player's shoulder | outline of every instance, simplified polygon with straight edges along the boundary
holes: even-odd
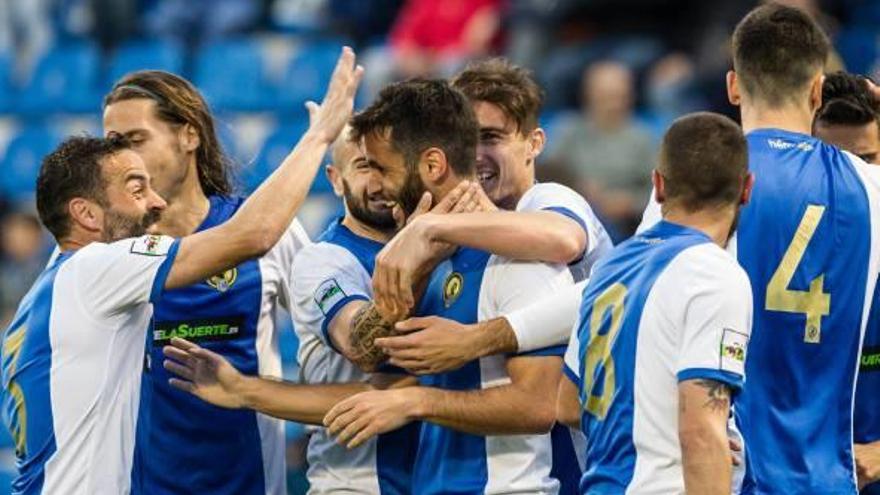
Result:
[[[543,209],[555,205],[568,205],[572,204],[583,207],[587,205],[585,198],[574,190],[564,185],[551,182],[545,182],[541,183],[535,183],[522,197],[517,205],[517,211],[525,211]]]
[[[725,293],[751,294],[751,284],[745,271],[733,255],[713,242],[705,242],[683,249],[670,264],[667,274],[674,279],[681,281],[687,280],[686,284],[693,284],[694,288],[698,289],[718,291]]]
[[[340,272],[351,275],[366,269],[356,255],[350,250],[343,246],[325,241],[320,241],[306,245],[298,252],[294,260],[294,276],[296,280],[319,278],[335,273]]]
[[[111,242],[93,242],[76,251],[70,260],[81,262],[87,260],[100,259],[108,256],[125,254],[163,257],[167,255],[176,239],[171,236],[149,234],[138,237],[127,238]]]
[[[846,150],[840,150],[842,155],[846,157],[854,169],[871,196],[880,195],[880,166],[867,163],[862,159],[856,155]]]

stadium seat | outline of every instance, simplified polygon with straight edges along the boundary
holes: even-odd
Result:
[[[181,46],[173,42],[161,40],[139,40],[126,43],[119,48],[113,56],[108,69],[106,85],[109,90],[113,83],[127,73],[139,70],[150,69],[162,70],[178,74],[182,73],[184,62],[184,52]]]
[[[252,39],[239,39],[219,42],[204,47],[198,54],[195,67],[194,82],[205,95],[214,110],[250,111],[271,109],[275,102],[275,92],[272,86],[266,82],[260,44]]]
[[[320,101],[325,92],[341,49],[341,44],[330,42],[317,42],[304,44],[296,55],[292,58],[285,71],[279,94],[279,101],[281,105],[280,111],[299,111],[305,101],[310,100]]]
[[[294,121],[282,125],[267,138],[259,154],[253,164],[242,172],[242,179],[248,191],[253,191],[270,173],[276,169],[293,147],[307,128],[308,123],[304,121]],[[323,172],[319,171],[310,193],[324,193],[333,190]]]
[[[11,111],[14,100],[14,91],[11,80],[12,68],[12,57],[6,53],[0,53],[0,113],[6,113]]]
[[[97,86],[100,61],[98,50],[94,45],[83,43],[76,43],[53,48],[38,62],[30,80],[18,95],[15,108],[18,112],[30,116],[61,112],[70,112],[77,113],[98,111],[100,107],[100,96]]]
[[[53,131],[41,126],[31,126],[23,129],[10,141],[2,161],[3,174],[0,174],[0,190],[8,197],[14,200],[29,200],[33,198],[36,180],[43,157],[51,151],[59,141],[58,136]]]

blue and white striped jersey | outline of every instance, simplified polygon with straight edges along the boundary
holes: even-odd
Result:
[[[556,494],[561,483],[550,474],[553,468],[553,447],[550,434],[481,436],[464,433],[432,423],[424,423],[415,464],[414,477],[420,494],[472,494],[531,493]],[[461,248],[449,259],[440,264],[432,274],[427,288],[417,310],[418,315],[436,315],[468,324],[497,317],[504,312],[528,305],[539,294],[548,294],[572,285],[572,277],[567,267],[542,263],[514,261],[469,248]],[[496,355],[473,361],[454,371],[421,377],[421,385],[453,390],[478,390],[511,383],[505,365],[507,356]],[[536,350],[532,356],[562,355],[564,346]]]
[[[134,493],[155,494],[200,493],[239,495],[286,494],[286,448],[283,421],[248,410],[228,410],[211,405],[168,385],[169,374],[162,365],[162,348],[175,336],[186,338],[224,356],[242,373],[281,378],[282,366],[279,348],[279,327],[276,323],[278,309],[290,307],[288,290],[295,255],[311,242],[299,222],[294,220],[286,233],[265,256],[245,262],[196,284],[168,291],[154,308],[153,322],[147,337],[148,360],[145,365],[132,484]],[[208,215],[196,231],[202,231],[219,225],[231,218],[245,200],[241,197],[211,196]]]
[[[18,475],[13,484],[15,494],[80,494],[84,495],[129,493],[134,450],[146,332],[155,304],[163,294],[163,287],[177,251],[178,241],[168,237],[150,235],[111,243],[92,243],[78,250],[61,253],[43,272],[22,302],[12,323],[4,334],[2,343],[3,417],[16,442]]]
[[[316,243],[306,248],[296,257],[292,280],[293,312],[296,330],[300,339],[299,358],[303,381],[307,383],[340,383],[365,381],[370,378],[334,348],[327,327],[339,310],[352,301],[372,299],[371,279],[376,256],[384,245],[354,233],[337,220],[322,235]],[[412,468],[417,446],[420,424],[414,423],[393,432],[382,435],[353,450],[340,445],[322,428],[311,428],[308,450],[310,494],[358,493],[363,494],[402,495],[414,493],[411,484]]]
[[[749,280],[734,259],[700,231],[664,221],[619,245],[597,265],[583,295],[579,323],[574,327],[565,358],[565,374],[578,388],[583,410],[581,424],[587,438],[586,467],[580,484],[581,493],[613,494],[632,493],[684,493],[681,449],[678,434],[678,384],[683,381],[702,378],[720,381],[738,390],[742,386],[745,353],[751,321]]]

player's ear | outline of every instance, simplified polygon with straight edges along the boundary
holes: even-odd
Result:
[[[197,130],[192,125],[187,123],[181,126],[178,133],[178,136],[181,147],[185,152],[194,152],[200,146],[200,138]]]
[[[741,102],[741,96],[737,77],[735,71],[729,70],[726,74],[726,82],[728,99],[731,104],[735,106],[739,106]]]
[[[440,148],[432,147],[426,150],[421,154],[419,164],[419,170],[423,180],[427,184],[440,184],[446,176],[449,170],[449,165],[445,154]]]
[[[541,128],[537,126],[529,135],[529,158],[534,161],[544,149],[546,142],[546,136],[545,131]]]
[[[658,204],[662,204],[665,200],[665,185],[663,177],[657,169],[654,169],[652,173],[652,181],[654,193],[654,199]]]
[[[825,77],[823,73],[819,72],[813,80],[810,89],[810,106],[811,113],[815,113],[822,106],[822,88],[824,83]]]
[[[325,166],[325,174],[333,189],[334,193],[337,197],[343,197],[344,191],[341,174],[340,170],[332,164]]]
[[[740,205],[746,205],[750,200],[752,191],[754,186],[755,178],[753,173],[750,172],[746,175],[740,200]]]
[[[104,213],[102,208],[94,202],[84,198],[77,197],[70,200],[68,204],[68,214],[72,223],[80,226],[84,229],[90,232],[100,232],[103,226],[103,217]]]

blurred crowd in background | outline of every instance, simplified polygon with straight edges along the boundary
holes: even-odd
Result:
[[[668,122],[685,111],[710,110],[737,117],[726,99],[724,73],[731,67],[728,44],[734,24],[758,2],[747,0],[21,0],[0,0],[0,319],[5,324],[54,247],[35,216],[33,189],[41,158],[65,136],[74,133],[101,133],[101,97],[124,73],[142,68],[170,70],[192,80],[205,95],[220,123],[221,142],[235,165],[242,194],[254,188],[284,157],[308,125],[303,101],[320,98],[342,44],[353,45],[367,73],[358,104],[362,107],[385,83],[413,76],[448,77],[473,59],[500,54],[532,70],[547,92],[542,124],[548,134],[548,147],[538,161],[538,177],[571,185],[584,194],[605,222],[616,242],[629,236],[635,229],[647,198],[659,138]],[[872,76],[880,73],[880,0],[785,0],[811,13],[829,33],[836,49],[828,67]],[[340,211],[326,179],[319,178],[300,217],[313,237]],[[292,426],[290,463],[294,474],[301,468],[301,431]],[[288,341],[283,355],[293,358],[296,342]],[[0,452],[0,465],[10,466],[8,449]]]

